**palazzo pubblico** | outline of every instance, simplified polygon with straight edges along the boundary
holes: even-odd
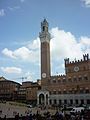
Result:
[[[50,38],[51,40],[50,34],[48,28],[49,27],[48,23],[46,19],[44,19],[41,23],[41,31],[39,34],[40,41],[41,45],[41,80],[37,80],[37,82],[32,82],[28,81],[22,82],[22,84],[17,83],[10,80],[6,80],[4,77],[0,77],[0,98],[3,99],[20,100],[24,100],[28,101],[32,103],[36,103],[38,105],[64,105],[62,104],[69,105],[80,105],[84,104],[86,105],[90,104],[90,63],[89,54],[85,54],[83,55],[83,59],[75,61],[70,61],[69,58],[65,59],[64,58],[65,66],[65,75],[57,75],[55,76],[51,75],[50,56]]]

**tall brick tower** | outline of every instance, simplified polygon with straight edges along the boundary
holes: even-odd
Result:
[[[48,23],[46,19],[44,19],[42,23],[41,21],[41,32],[39,34],[41,45],[41,82],[42,86],[46,86],[47,84],[47,79],[51,76],[50,63],[50,34],[48,30]]]

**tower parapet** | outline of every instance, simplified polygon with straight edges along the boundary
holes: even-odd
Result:
[[[67,59],[64,59],[65,63],[66,64],[64,65],[69,64],[69,58],[65,58]]]
[[[83,54],[83,60],[85,61],[89,60],[89,54],[85,54],[84,56]]]

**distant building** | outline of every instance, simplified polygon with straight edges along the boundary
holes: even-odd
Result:
[[[41,91],[40,89],[37,93],[37,103],[38,105],[42,104],[47,105],[62,105],[64,104],[73,105],[90,104],[90,63],[89,54],[87,54],[83,55],[83,59],[75,61],[69,61],[69,58],[65,59],[65,75],[61,75],[51,76],[50,59],[50,34],[48,30],[48,23],[46,19],[45,18],[43,22],[41,22],[41,31],[39,34],[40,39],[41,43]]]
[[[18,100],[21,100],[26,101],[32,104],[34,103],[35,105],[37,102],[37,91],[42,88],[41,87],[37,82],[24,81],[26,82],[22,82],[22,84],[19,89],[18,94]]]
[[[18,93],[17,95],[20,85],[20,84],[16,82],[9,80],[5,79],[4,77],[0,77],[0,100],[17,100],[18,98]]]
[[[38,85],[40,84],[40,79],[38,82],[34,82],[26,81],[21,83],[23,84],[20,84],[16,82],[9,80],[5,79],[4,77],[0,77],[0,100],[17,100],[26,102],[35,103],[36,105],[37,101],[37,91],[42,88],[40,87],[42,86]],[[37,83],[39,82],[39,84]]]

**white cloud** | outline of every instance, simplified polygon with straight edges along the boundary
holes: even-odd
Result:
[[[32,50],[39,49],[40,45],[40,39],[38,38],[34,40],[33,39],[33,43],[30,43],[26,46],[30,49],[34,49]]]
[[[31,62],[35,62],[39,61],[39,55],[40,57],[38,50],[39,52],[39,38],[37,38],[37,39],[32,42],[34,43],[30,43],[30,44],[17,49],[13,51],[8,49],[8,48],[3,49],[2,53],[6,56],[11,57],[9,58],[17,59],[21,61],[22,60]]]
[[[27,60],[31,55],[32,57],[32,50],[31,52],[28,48],[24,47],[22,47],[18,49],[13,52],[14,56],[18,57],[16,58],[22,58],[20,59]]]
[[[82,0],[84,3],[86,7],[90,7],[90,0]]]
[[[12,74],[20,74],[22,72],[21,68],[15,67],[1,67],[1,70],[6,73],[10,74],[14,73]]]
[[[90,38],[83,36],[82,36],[77,40],[75,36],[70,32],[67,32],[63,30],[61,30],[57,28],[52,28],[50,32],[52,37],[51,41],[50,45],[51,43],[51,56],[53,63],[52,63],[54,68],[55,67],[54,64],[55,60],[56,61],[62,66],[62,64],[61,60],[64,60],[64,58],[70,58],[70,60],[74,60],[75,58],[77,59],[81,59],[83,54],[88,53],[90,54]],[[37,39],[25,46],[24,46],[13,51],[8,49],[9,48],[6,48],[1,52],[5,55],[9,57],[17,60],[17,59],[21,61],[22,60],[26,61],[25,62],[29,61],[28,62],[40,63],[40,41],[38,37]]]
[[[67,57],[72,58],[70,59],[74,59],[76,57],[80,58],[82,56],[83,52],[81,48],[81,43],[77,42],[76,38],[75,37],[72,33],[68,32],[63,31],[65,30],[60,30],[57,28],[53,28],[51,31],[51,33],[53,37],[51,41],[51,48],[52,54],[51,52],[53,59],[54,57],[56,61],[57,60],[63,59]]]
[[[5,11],[6,10],[2,9],[0,11],[0,16],[4,16],[5,15]]]
[[[81,37],[80,39],[80,43],[82,51],[86,52],[84,53],[89,53],[90,55],[90,38],[86,37]]]
[[[51,44],[51,60],[52,74],[55,74],[56,72],[60,73],[64,73],[65,72],[64,65],[64,59],[66,58],[70,58],[70,61],[75,60],[82,59],[84,53],[85,54],[89,53],[90,56],[90,39],[89,37],[81,36],[81,37],[77,39],[71,32],[67,32],[63,30],[61,30],[57,28],[53,28],[52,30],[51,28],[51,37],[52,35]]]
[[[2,53],[7,56],[11,58],[12,58],[16,59],[15,54],[14,56],[13,51],[9,50],[6,48],[4,49],[3,49]]]

